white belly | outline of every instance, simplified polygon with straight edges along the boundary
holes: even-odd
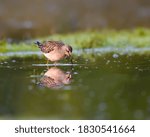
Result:
[[[62,59],[66,56],[65,55],[64,53],[56,52],[53,51],[49,53],[44,53],[45,56],[48,60],[53,61],[57,61]]]

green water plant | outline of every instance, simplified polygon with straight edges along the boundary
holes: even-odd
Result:
[[[140,52],[140,49],[145,49],[143,50],[147,53],[150,53],[150,29],[146,28],[136,28],[138,29],[128,30],[109,30],[95,31],[97,30],[91,31],[87,31],[79,32],[64,34],[55,34],[50,36],[39,38],[35,38],[37,39],[42,42],[42,41],[51,40],[62,41],[67,44],[71,45],[73,48],[74,49],[83,49],[92,48],[90,49],[97,48],[103,48],[105,49],[109,47],[110,48],[112,48],[111,52],[112,52],[114,48],[115,51],[118,47],[119,51],[121,51],[125,50],[129,47],[130,48],[134,48],[138,49],[138,52]],[[34,43],[35,39],[32,40],[24,41],[22,41],[18,43],[9,43],[5,40],[1,40],[0,43],[0,49],[1,55],[0,53],[1,58],[5,58],[1,56],[3,56],[4,54],[2,53],[17,52],[37,51],[39,51],[39,49]]]

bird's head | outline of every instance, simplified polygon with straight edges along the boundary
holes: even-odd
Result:
[[[65,47],[65,55],[68,57],[72,56],[71,55],[73,50],[71,46],[67,45]]]
[[[70,84],[71,82],[72,76],[71,72],[66,72],[65,77],[63,80],[63,83],[66,84]]]

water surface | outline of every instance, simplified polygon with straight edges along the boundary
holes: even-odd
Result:
[[[120,56],[116,54],[108,54],[101,56],[95,56],[91,59],[77,58],[74,66],[69,65],[47,66],[45,64],[46,60],[37,58],[21,59],[14,58],[9,60],[0,62],[0,118],[3,119],[150,119],[150,57],[142,55],[126,56],[128,55]],[[44,83],[42,83],[43,77],[46,73],[49,77],[44,79]]]

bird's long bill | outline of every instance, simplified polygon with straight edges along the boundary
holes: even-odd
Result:
[[[73,61],[72,54],[71,52],[67,52],[66,54],[66,58],[69,58],[71,63],[72,65],[73,63],[72,59]]]
[[[70,57],[72,53],[70,52],[66,52],[67,57]]]

